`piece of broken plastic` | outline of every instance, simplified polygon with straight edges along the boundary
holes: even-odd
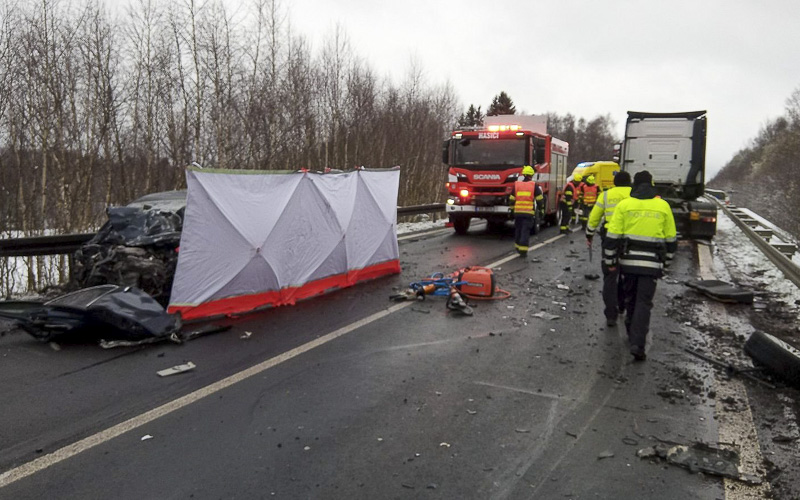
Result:
[[[184,364],[174,366],[170,368],[158,371],[157,374],[162,377],[173,375],[186,372],[194,369],[197,366],[191,361]]]

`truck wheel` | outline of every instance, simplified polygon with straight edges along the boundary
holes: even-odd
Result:
[[[789,344],[769,334],[759,331],[755,331],[746,342],[744,348],[745,352],[761,365],[765,366],[777,376],[785,380],[794,386],[800,388],[800,350]]]
[[[562,226],[562,211],[561,206],[558,206],[556,212],[554,216],[554,225],[558,227]]]
[[[470,225],[471,217],[466,217],[460,216],[462,217],[455,217],[452,219],[453,225],[455,232],[459,235],[463,235],[467,234]]]

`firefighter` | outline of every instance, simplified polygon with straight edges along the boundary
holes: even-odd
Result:
[[[510,196],[510,200],[514,202],[515,234],[515,248],[519,253],[523,257],[527,256],[529,246],[530,234],[535,221],[536,212],[543,199],[543,190],[531,179],[535,173],[533,167],[525,165],[522,170],[522,180],[516,180],[514,188],[514,194]]]
[[[560,229],[560,233],[564,234],[569,232],[569,224],[574,215],[574,211],[578,184],[579,184],[582,178],[580,174],[575,174],[572,180],[567,182],[563,189],[562,196],[559,203],[559,207],[561,214]]]
[[[598,227],[601,241],[605,241],[608,224],[612,217],[616,206],[621,201],[630,196],[631,188],[631,175],[624,171],[616,174],[614,178],[614,187],[603,192],[598,199],[590,214],[586,230],[587,245],[591,250],[593,238]],[[602,294],[605,306],[604,312],[608,326],[615,326],[617,322],[618,311],[622,311],[623,298],[621,282],[619,278],[619,271],[610,272],[606,263],[602,262],[601,267],[604,278]]]
[[[677,247],[675,223],[671,209],[667,202],[656,196],[651,174],[647,170],[636,173],[630,197],[619,202],[609,222],[603,248],[603,260],[611,273],[619,268],[623,282],[625,321],[630,351],[636,361],[646,360],[645,348],[657,281],[663,274],[663,270],[670,262]]]
[[[595,183],[595,179],[593,175],[589,175],[585,179],[583,184],[579,188],[579,198],[581,210],[581,214],[579,219],[582,229],[586,229],[590,212],[593,208],[597,200],[600,193],[600,187]]]

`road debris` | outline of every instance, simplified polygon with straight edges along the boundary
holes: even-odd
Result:
[[[532,317],[539,318],[546,320],[553,320],[560,319],[560,316],[545,312],[542,312],[544,311],[533,314],[532,313]]]
[[[252,336],[252,332],[249,331],[245,331],[240,337],[240,339],[248,339]]]
[[[0,301],[0,317],[11,319],[22,329],[38,340],[45,341],[74,342],[107,340],[138,341],[153,341],[164,340],[181,328],[180,316],[168,314],[160,304],[140,289],[115,285],[101,285],[69,293],[43,303],[27,301]]]
[[[667,448],[664,444],[659,444],[638,450],[636,455],[641,458],[657,458],[662,459],[671,464],[685,468],[692,473],[704,473],[738,480],[748,484],[757,485],[762,483],[762,479],[753,475],[740,472],[740,457],[738,451],[713,447],[705,443],[695,443],[691,446],[677,445]]]
[[[164,377],[186,372],[194,369],[197,366],[191,361],[181,365],[177,365],[170,368],[158,371],[157,374],[162,377]]]
[[[597,458],[600,460],[607,458],[611,458],[615,456],[613,452],[608,450],[600,453]]]
[[[452,445],[446,442],[443,442],[439,444],[439,447],[443,447],[450,448],[451,446]]]
[[[753,303],[754,295],[753,291],[744,289],[723,281],[717,280],[693,280],[685,283],[685,285],[717,301],[727,303],[744,303],[749,304]]]
[[[144,441],[148,440],[153,439],[153,436],[148,434],[143,436],[139,439],[142,441]]]
[[[685,351],[718,367],[723,368],[728,376],[736,375],[740,375],[767,387],[771,389],[776,389],[776,386],[754,376],[749,372],[756,371],[760,371],[760,369],[749,369],[737,367],[731,364],[718,361],[692,349],[688,348],[684,348]]]

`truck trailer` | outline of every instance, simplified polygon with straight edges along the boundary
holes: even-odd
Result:
[[[711,239],[716,234],[717,208],[715,204],[701,199],[705,192],[706,111],[662,113],[628,111],[624,140],[620,148],[620,165],[622,170],[627,171],[633,176],[640,171],[647,170],[652,174],[657,193],[671,206],[679,237],[684,238]]]

